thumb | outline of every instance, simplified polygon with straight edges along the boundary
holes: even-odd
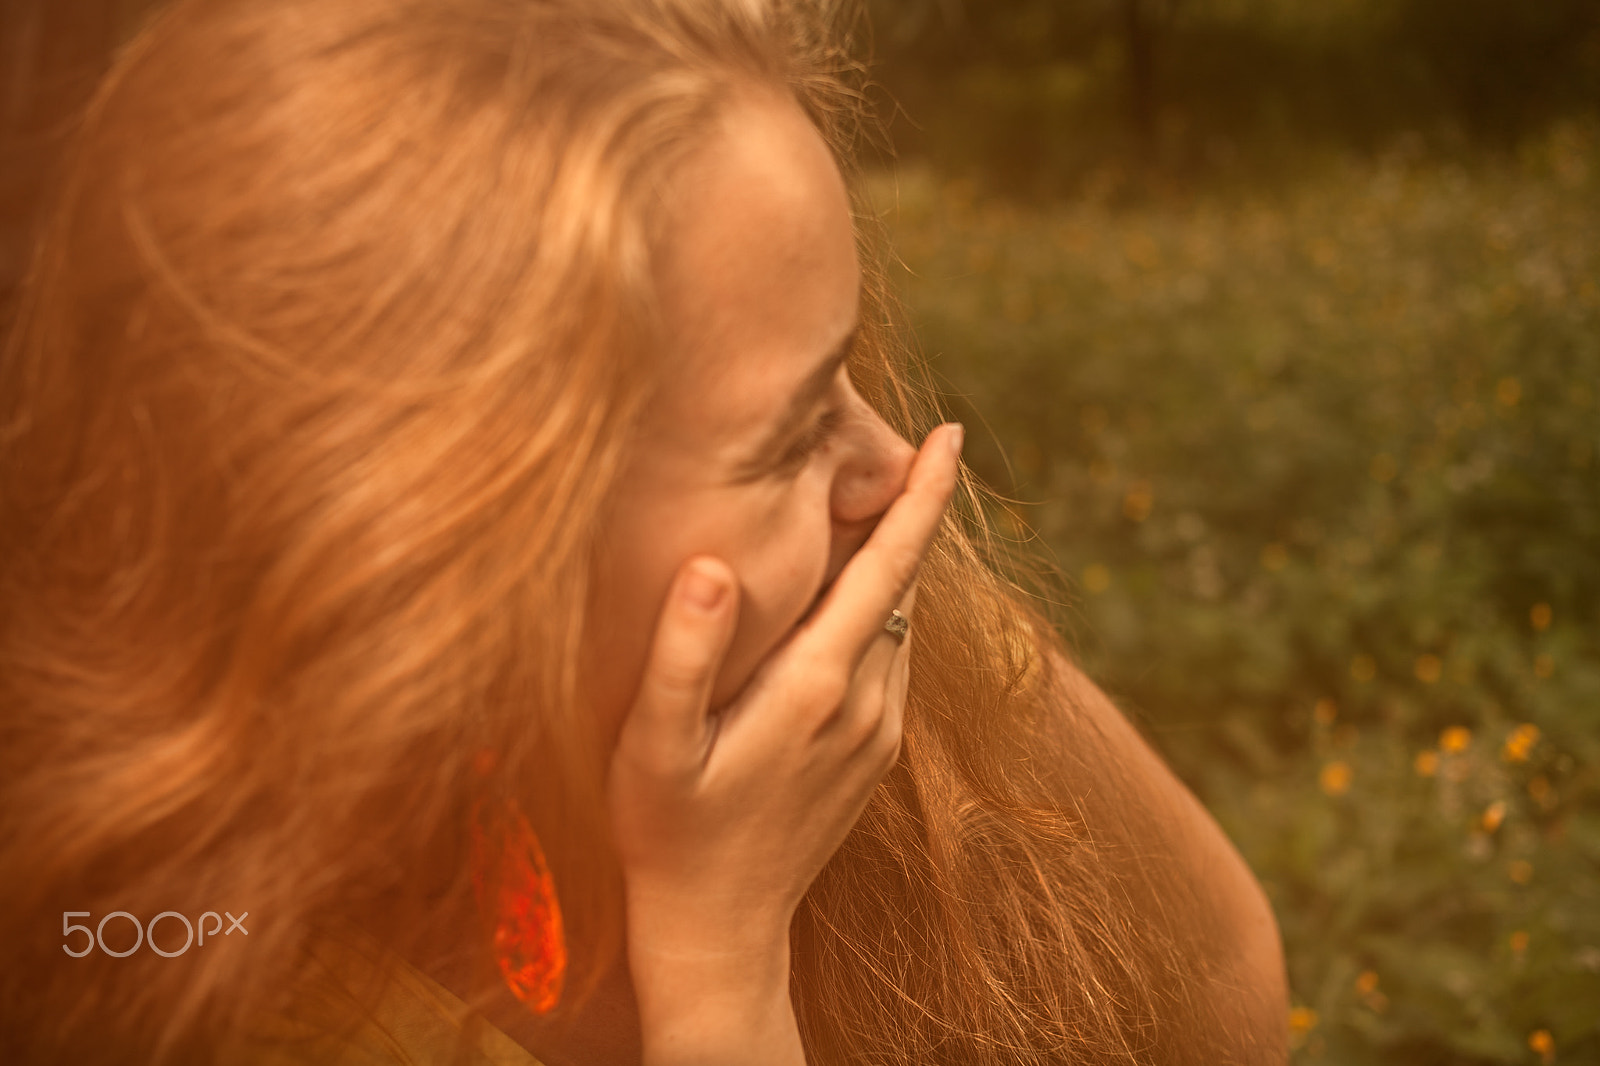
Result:
[[[701,556],[690,560],[680,568],[663,606],[640,686],[624,729],[624,741],[638,754],[654,761],[665,755],[673,762],[682,757],[700,758],[706,742],[708,706],[715,678],[732,636],[737,614],[737,581],[729,566],[713,557]]]

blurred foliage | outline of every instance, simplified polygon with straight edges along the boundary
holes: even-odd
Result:
[[[1402,1065],[1600,1061],[1600,124],[1571,120],[1527,140],[1518,152],[1453,163],[1406,144],[1371,158],[1360,155],[1277,191],[1144,198],[1134,206],[1093,192],[1050,206],[986,196],[973,182],[910,166],[873,184],[899,254],[910,319],[970,431],[967,458],[985,479],[1018,500],[998,517],[1021,537],[1034,529],[1073,586],[1071,628],[1087,664],[1213,810],[1268,887],[1288,946],[1297,1062]]]
[[[1016,193],[1053,194],[1109,172],[1132,183],[1301,173],[1319,166],[1315,145],[1332,150],[1380,148],[1404,133],[1451,147],[1467,141],[1508,145],[1560,118],[1590,112],[1600,98],[1600,5],[1591,0],[918,0],[871,0],[878,79],[903,110],[893,137],[902,154]]]

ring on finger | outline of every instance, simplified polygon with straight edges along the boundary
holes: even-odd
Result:
[[[898,610],[893,609],[884,624],[884,630],[893,636],[898,643],[904,643],[909,630],[909,619]]]

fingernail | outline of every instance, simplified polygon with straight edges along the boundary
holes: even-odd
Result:
[[[710,572],[704,564],[695,563],[690,565],[683,579],[681,593],[684,599],[691,605],[703,611],[711,611],[719,605],[725,593],[726,586],[718,576]]]
[[[953,429],[948,435],[948,442],[952,455],[959,458],[961,454],[964,441],[964,426],[960,423],[951,423]]]

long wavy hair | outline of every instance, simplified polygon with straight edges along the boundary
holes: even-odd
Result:
[[[651,276],[664,186],[732,100],[755,83],[789,92],[813,119],[849,177],[867,113],[853,16],[828,0],[176,0],[125,49],[88,110],[38,249],[0,371],[0,937],[0,1047],[23,1059],[186,1061],[219,1048],[293,993],[310,939],[352,921],[399,950],[441,938],[470,896],[462,838],[470,804],[487,790],[512,796],[531,814],[551,858],[573,948],[570,1012],[622,950],[620,876],[606,837],[604,744],[585,709],[581,662],[597,523],[661,365]],[[1186,959],[1151,902],[1172,887],[1114,843],[1116,776],[1054,667],[1052,629],[993,565],[975,488],[968,483],[922,574],[903,755],[794,918],[794,996],[812,1062],[996,1064],[1187,1060],[1182,1041],[1201,1021],[1183,994]],[[864,210],[865,324],[851,367],[858,388],[903,435],[918,440],[939,416],[899,330]],[[198,914],[249,910],[249,937],[218,937],[181,957],[64,957],[61,913]]]

